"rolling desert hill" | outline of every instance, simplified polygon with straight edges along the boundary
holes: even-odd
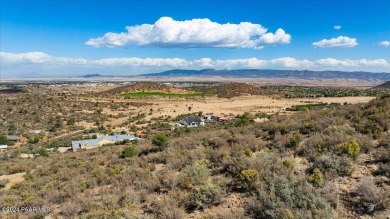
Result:
[[[96,95],[101,96],[114,96],[120,94],[132,92],[149,92],[153,91],[166,92],[170,92],[174,90],[176,92],[184,92],[184,90],[178,89],[161,83],[155,82],[137,82],[132,84],[114,88],[109,90],[97,93],[96,94]]]
[[[354,72],[334,71],[320,71],[298,70],[284,70],[262,69],[246,69],[224,70],[207,69],[197,70],[191,70],[176,69],[157,73],[143,74],[138,76],[153,77],[177,77],[175,78],[184,77],[225,77],[248,78],[288,78],[311,79],[348,79],[369,80],[373,80],[390,81],[390,73],[380,72],[382,73],[375,73],[358,71]]]
[[[226,83],[209,87],[205,89],[206,92],[215,94],[219,97],[231,98],[237,96],[239,96],[243,94],[258,95],[270,94],[270,92],[257,87],[255,87],[251,85],[243,83],[231,82],[233,83]]]
[[[384,83],[377,86],[371,89],[380,90],[389,90],[390,92],[390,81],[388,81]]]

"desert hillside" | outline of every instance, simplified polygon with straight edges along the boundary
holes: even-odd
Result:
[[[6,188],[0,190],[0,206],[51,205],[50,215],[55,218],[201,218],[353,218],[363,217],[384,218],[390,213],[390,153],[390,95],[384,95],[366,104],[346,105],[331,105],[322,109],[306,111],[289,116],[272,116],[267,123],[251,124],[253,115],[246,113],[227,123],[218,123],[192,129],[177,129],[173,132],[155,135],[133,144],[104,146],[96,149],[63,154],[56,151],[45,153],[33,159],[21,159],[17,153],[8,158],[4,157],[0,169],[0,175],[12,177],[16,173],[25,174],[20,182],[8,188],[6,179],[1,182]],[[41,217],[47,214],[35,213],[27,217]]]
[[[377,86],[371,89],[380,90],[390,90],[390,81],[388,81],[384,83]]]
[[[244,83],[230,82],[232,83],[226,83],[219,85],[212,86],[206,89],[206,91],[218,95],[218,97],[230,98],[246,94],[253,95],[262,95],[269,94],[272,92],[263,90],[261,88],[255,87],[251,85]]]
[[[155,82],[137,82],[129,85],[123,86],[122,86],[105,91],[97,93],[94,95],[101,96],[109,96],[113,97],[118,94],[121,94],[131,92],[142,92],[159,91],[168,92],[174,89],[173,87],[167,86],[167,85]]]

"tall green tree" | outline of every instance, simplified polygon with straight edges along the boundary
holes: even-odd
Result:
[[[7,138],[4,134],[0,134],[0,144],[2,145],[6,145],[8,143]]]
[[[169,141],[168,137],[164,134],[159,134],[155,136],[154,136],[152,140],[152,144],[154,145],[156,150],[158,151],[162,151],[166,149],[169,143]]]

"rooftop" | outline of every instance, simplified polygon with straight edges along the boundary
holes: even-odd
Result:
[[[76,141],[72,141],[72,149],[75,150],[79,149],[81,145],[85,145],[89,147],[91,147],[98,146],[100,142],[105,141],[103,140],[114,142],[119,142],[125,140],[134,140],[138,139],[133,135],[130,135],[122,134],[121,135],[117,135],[101,136],[99,138],[95,139],[91,139]]]
[[[7,138],[7,140],[15,141],[20,140],[20,137],[15,135],[8,135]]]

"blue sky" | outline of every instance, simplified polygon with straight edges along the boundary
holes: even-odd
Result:
[[[384,0],[361,1],[357,0],[320,1],[316,0],[309,1],[299,0],[253,1],[221,1],[177,1],[73,0],[0,0],[0,73],[2,78],[23,77],[42,77],[75,76],[91,73],[98,73],[108,75],[129,75],[167,70],[176,68],[191,69],[214,68],[218,69],[255,68],[328,70],[390,72],[390,1]]]

